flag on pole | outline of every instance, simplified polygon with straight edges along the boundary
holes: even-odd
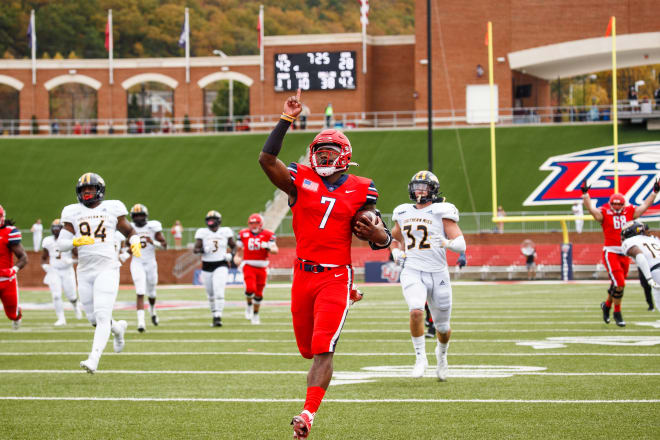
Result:
[[[28,48],[32,48],[33,31],[32,26],[32,22],[33,20],[31,16],[31,18],[28,27],[27,32]]]
[[[607,37],[611,35],[612,34],[612,30],[613,22],[614,17],[612,16],[610,19],[607,27],[605,36]]]
[[[178,42],[179,47],[185,47],[187,42],[187,34],[188,36],[187,27],[187,22],[184,18],[184,21]]]
[[[365,26],[369,24],[368,15],[370,7],[369,4],[369,0],[358,0],[358,1],[361,5],[360,10],[361,14],[360,21]]]
[[[108,19],[106,24],[105,35],[105,45],[106,51],[111,51],[112,45],[112,29],[110,13],[109,11]]]
[[[108,9],[108,15],[105,33],[105,47],[108,52],[109,78],[109,84],[114,84],[114,78],[113,69],[114,71],[113,62],[114,43],[113,34],[112,9]]]
[[[256,27],[258,34],[258,48],[260,49],[262,45],[261,33],[262,27],[262,11],[260,10],[258,17],[258,22]]]
[[[264,33],[264,6],[260,5],[258,21],[257,27],[258,31],[258,43],[260,58],[260,79],[263,83],[264,79],[264,49],[263,45]]]
[[[31,12],[30,20],[27,33],[28,39],[28,46],[31,50],[32,77],[32,81],[33,85],[36,84],[36,48],[37,44],[36,35],[35,16],[35,12],[33,9]]]
[[[185,8],[184,22],[178,43],[179,46],[185,48],[185,59],[186,79],[186,83],[190,83],[190,39],[189,16],[189,8]]]
[[[488,31],[486,31],[484,41],[485,46],[488,46],[489,44]]]

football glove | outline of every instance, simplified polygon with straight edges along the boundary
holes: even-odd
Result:
[[[119,259],[122,264],[130,258],[130,254],[127,252],[125,251],[119,254]]]
[[[42,264],[41,266],[43,270],[47,273],[48,273],[51,267],[49,264]]]
[[[74,247],[78,247],[81,246],[94,244],[95,242],[94,238],[90,236],[84,235],[81,236],[73,239],[72,243]]]
[[[660,192],[660,178],[655,180],[653,187],[653,191],[656,193]]]
[[[651,288],[658,290],[660,290],[660,284],[655,281],[655,280],[651,278],[652,279],[647,280]]]
[[[203,249],[203,253],[208,254],[213,253],[213,246],[209,246],[204,246]]]
[[[10,278],[14,276],[18,271],[18,266],[14,266],[11,268],[0,269],[0,277]]]
[[[233,261],[233,257],[234,257],[232,253],[226,253],[225,258],[227,262],[231,263]]]
[[[356,302],[360,301],[363,297],[364,294],[358,289],[356,285],[353,285],[350,292],[350,305],[352,305]]]
[[[402,265],[405,260],[406,257],[405,252],[398,248],[392,248],[391,252],[394,262],[399,265]]]
[[[587,194],[589,189],[590,189],[590,185],[587,185],[587,181],[585,178],[582,183],[580,187],[582,194]]]
[[[270,242],[261,242],[261,246],[260,244],[261,249],[265,249],[270,250],[271,244]]]
[[[142,244],[139,236],[135,235],[132,235],[129,239],[129,241],[131,252],[134,257],[141,257],[141,252]]]

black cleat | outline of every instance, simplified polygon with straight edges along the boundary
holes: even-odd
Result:
[[[428,329],[424,336],[427,338],[435,338],[436,336],[436,330],[434,326],[432,324]]]
[[[623,320],[621,312],[614,312],[613,315],[615,321],[617,326],[621,327],[625,327],[626,325],[625,321]]]
[[[653,311],[654,309],[654,305],[649,305],[647,309],[647,311]]]
[[[139,333],[144,333],[145,331],[145,327],[139,326],[137,329]]]
[[[601,307],[603,314],[603,319],[606,324],[609,324],[610,322],[610,312],[611,308],[606,306],[606,303],[604,302],[601,303]]]
[[[158,315],[152,315],[151,318],[152,322],[154,326],[158,326],[159,324],[159,320]]]
[[[212,327],[222,327],[222,322],[221,317],[213,317]]]

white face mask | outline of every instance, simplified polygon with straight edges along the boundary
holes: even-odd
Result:
[[[329,176],[333,174],[337,171],[335,167],[333,166],[327,166],[325,167],[316,167],[315,170],[317,174],[323,177],[325,177]]]

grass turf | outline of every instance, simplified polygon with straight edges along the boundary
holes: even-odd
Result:
[[[365,300],[350,311],[335,357],[335,380],[366,380],[330,386],[312,430],[311,439],[504,438],[511,439],[582,438],[652,439],[660,428],[656,415],[660,406],[660,373],[657,364],[660,348],[658,329],[643,323],[654,322],[660,315],[647,311],[638,287],[632,284],[624,302],[625,330],[601,322],[598,305],[604,295],[605,284],[509,284],[454,285],[453,334],[449,352],[450,376],[446,384],[436,381],[432,366],[421,380],[406,377],[414,361],[407,323],[407,310],[398,286],[364,286]],[[13,333],[7,323],[0,331],[0,414],[4,414],[0,438],[173,438],[290,439],[289,419],[300,410],[305,391],[305,378],[310,362],[297,355],[288,306],[288,287],[268,287],[260,327],[253,326],[243,318],[242,289],[228,289],[223,329],[212,329],[202,289],[159,290],[159,303],[164,305],[178,301],[200,301],[198,309],[160,309],[161,325],[142,334],[136,332],[135,312],[129,309],[135,293],[121,290],[114,318],[129,320],[125,353],[113,354],[110,341],[97,374],[89,376],[77,368],[91,346],[92,329],[67,311],[68,327],[53,329],[54,311],[34,309],[50,300],[48,292],[22,291],[21,301],[28,304],[22,329]],[[558,337],[565,338],[564,347],[537,348],[519,343],[546,342]],[[429,361],[434,365],[433,343],[427,342]],[[516,372],[496,375],[493,369]],[[6,400],[12,396],[37,400]],[[84,400],[56,400],[65,397]]]

